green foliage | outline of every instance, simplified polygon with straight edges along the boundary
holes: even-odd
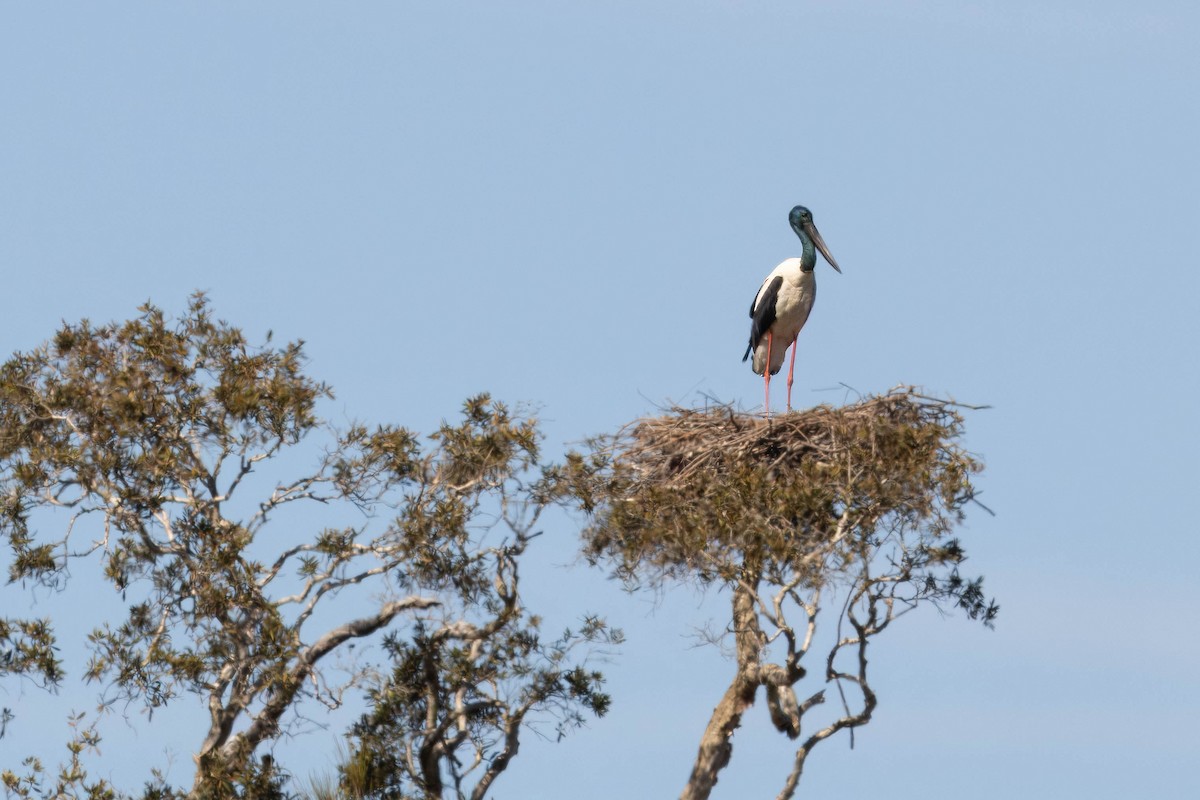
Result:
[[[189,798],[284,797],[285,771],[254,754],[284,733],[297,705],[310,698],[335,707],[369,681],[372,669],[351,661],[347,678],[334,682],[323,660],[407,617],[414,641],[391,634],[387,649],[401,661],[412,647],[430,655],[423,685],[444,698],[496,679],[521,700],[523,712],[563,721],[607,707],[600,675],[565,662],[567,649],[604,638],[602,622],[553,646],[539,643],[534,618],[520,603],[517,568],[541,512],[557,493],[540,470],[537,423],[482,395],[465,402],[461,421],[444,423],[426,442],[402,426],[353,424],[339,433],[320,420],[316,407],[332,391],[304,373],[303,343],[251,345],[239,329],[213,317],[206,298],[198,293],[177,322],[147,304],[133,321],[105,325],[65,324],[49,343],[0,364],[0,535],[9,547],[9,581],[67,588],[73,562],[99,561],[102,575],[125,600],[125,617],[105,621],[89,633],[85,678],[102,685],[101,708],[134,703],[150,711],[187,697],[208,712]],[[50,621],[0,619],[0,674],[23,675],[53,687],[63,676]],[[250,477],[318,430],[333,437],[312,471],[275,477],[267,490]],[[304,530],[294,514],[278,536],[265,533],[285,508],[305,503],[344,510],[355,525]],[[55,796],[38,764],[30,761],[27,777],[11,777],[22,796]],[[490,742],[489,724],[514,741],[520,730],[504,727],[498,707],[471,722],[470,737]],[[426,774],[452,773],[453,747],[429,755]],[[373,600],[337,603],[344,589],[373,583]],[[146,784],[146,797],[184,796],[159,777]],[[93,744],[84,736],[71,764]],[[381,722],[376,735],[392,736]]]
[[[87,771],[83,763],[83,756],[90,752],[98,752],[100,740],[95,724],[83,725],[84,715],[80,713],[72,716],[70,720],[72,735],[66,745],[69,755],[68,760],[53,774],[35,757],[26,758],[22,763],[26,771],[20,775],[10,770],[0,771],[0,783],[4,786],[7,796],[26,799],[39,798],[51,798],[67,800],[114,800],[118,795],[104,779],[89,780]]]
[[[343,791],[353,797],[441,797],[446,790],[456,797],[483,797],[494,779],[518,752],[520,728],[536,716],[553,725],[558,739],[585,723],[584,711],[603,717],[612,701],[603,690],[604,675],[572,657],[581,649],[619,645],[623,634],[597,618],[587,618],[579,630],[566,629],[555,641],[543,641],[536,618],[512,611],[490,636],[481,636],[479,627],[418,625],[414,635],[406,642],[390,636],[385,644],[394,664],[390,675],[371,691],[372,709],[353,727],[354,748],[340,769]]]
[[[25,620],[9,618],[0,618],[0,675],[17,674],[35,678],[45,686],[56,687],[60,684],[63,676],[61,661],[57,655],[51,623],[49,619]],[[0,736],[4,732],[0,726]]]
[[[516,754],[523,725],[552,724],[560,737],[584,722],[583,710],[601,717],[610,705],[602,674],[584,666],[595,650],[619,644],[623,635],[599,618],[589,617],[580,628],[547,643],[541,635],[539,618],[520,605],[518,561],[534,537],[540,512],[560,495],[550,471],[537,476],[538,433],[532,420],[513,417],[507,408],[483,396],[466,402],[460,425],[443,424],[433,437],[436,455],[422,466],[421,492],[409,495],[396,520],[404,566],[395,574],[412,588],[438,590],[441,601],[437,613],[417,622],[410,637],[389,634],[383,644],[393,663],[390,674],[376,681],[369,694],[372,708],[352,729],[353,748],[340,770],[339,784],[346,795],[368,797],[482,797]],[[487,513],[501,520],[509,536],[493,545],[479,546],[478,518]]]

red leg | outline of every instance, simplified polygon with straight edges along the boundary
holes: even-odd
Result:
[[[787,384],[787,410],[791,412],[791,393],[794,380],[794,367],[796,355],[796,344],[798,337],[793,339]]]
[[[769,419],[769,386],[771,374],[770,368],[773,337],[771,331],[768,331],[768,338],[766,359],[764,371],[764,384],[765,388],[764,411],[765,416]]]

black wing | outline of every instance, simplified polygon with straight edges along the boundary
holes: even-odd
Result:
[[[779,290],[783,281],[783,276],[776,276],[757,295],[750,308],[750,315],[752,322],[749,344],[742,360],[746,361],[761,339],[772,326],[776,318],[776,306]]]

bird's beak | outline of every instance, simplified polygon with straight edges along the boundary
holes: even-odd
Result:
[[[807,231],[815,245],[826,260],[837,272],[842,273],[836,262],[829,252],[828,248],[814,224],[808,224]]]

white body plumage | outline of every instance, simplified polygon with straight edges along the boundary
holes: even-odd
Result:
[[[749,341],[742,360],[747,361],[753,352],[753,372],[764,376],[764,413],[769,416],[769,400],[770,376],[780,372],[787,349],[792,347],[792,359],[789,367],[787,407],[790,411],[797,336],[809,317],[815,298],[816,287],[814,273],[818,251],[835,271],[841,271],[829,252],[813,221],[811,212],[803,206],[795,206],[789,214],[789,224],[801,241],[803,250],[801,257],[786,259],[769,274],[756,295],[750,309],[751,325]]]
[[[792,344],[807,321],[815,300],[816,286],[814,270],[802,271],[802,258],[797,257],[784,260],[765,279],[756,296],[753,307],[757,312],[760,301],[775,302],[774,320],[769,329],[771,333],[771,355],[770,372],[773,376],[781,370],[788,346]],[[755,374],[762,375],[767,361],[768,338],[764,334],[753,351],[752,367]],[[782,280],[774,296],[768,290],[772,283],[779,276]]]

